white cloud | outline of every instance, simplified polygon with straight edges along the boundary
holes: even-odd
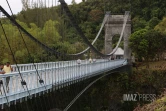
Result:
[[[14,14],[16,14],[22,10],[22,5],[21,0],[8,0],[9,3]],[[6,0],[0,0],[0,5],[10,14],[11,14],[10,11],[10,10],[7,4]],[[66,0],[64,1],[68,4],[71,4],[72,0]],[[77,4],[78,3],[79,3],[83,0],[75,0]],[[49,0],[46,1],[49,2],[51,5],[52,1],[52,0],[47,1]],[[54,0],[54,4],[56,1],[58,5],[58,0]],[[31,1],[33,1],[31,0],[29,0]],[[46,0],[42,0],[44,1]],[[34,1],[36,0],[33,0]]]

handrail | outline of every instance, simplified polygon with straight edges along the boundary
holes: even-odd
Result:
[[[62,65],[61,67],[55,67],[51,68],[41,69],[38,70],[40,75],[40,76],[44,78],[45,88],[43,84],[39,84],[38,77],[35,70],[23,71],[20,73],[24,76],[23,77],[27,83],[27,86],[31,95],[40,93],[45,91],[49,89],[56,88],[58,87],[59,88],[73,84],[77,82],[79,82],[98,75],[101,74],[103,74],[103,72],[112,70],[116,68],[121,67],[127,64],[127,62],[125,59],[117,60],[111,60],[111,62],[108,58],[107,60],[101,59],[100,61],[92,63],[88,62],[85,63],[87,64],[75,64],[70,66],[66,66]],[[28,96],[28,94],[22,87],[18,82],[20,79],[18,72],[14,72],[9,74],[0,75],[0,77],[3,82],[4,83],[6,83],[6,78],[9,77],[10,77],[10,81],[8,85],[9,87],[9,92],[7,92],[8,91],[7,87],[4,88],[4,90],[2,90],[0,97],[0,105],[7,103],[7,102],[4,96],[6,91],[7,93],[6,95],[7,95],[9,102],[15,101],[15,102],[20,99]],[[72,72],[71,69],[74,69]],[[3,84],[4,87],[6,84]]]
[[[68,66],[63,66],[62,64],[62,67],[54,67],[50,68],[38,69],[38,72],[42,72],[41,71],[45,72],[49,70],[62,69],[60,68],[73,67],[78,66],[78,64],[74,64],[76,65]],[[19,74],[19,72],[11,72],[13,73],[4,74],[0,74],[0,77],[4,77],[13,76]],[[29,70],[27,71],[21,71],[21,74],[24,75],[28,73],[28,74],[31,73],[36,73],[36,70]],[[104,63],[107,61],[97,61],[99,62],[89,63],[89,62],[87,63],[92,65],[95,64],[99,64]],[[112,62],[124,60],[125,59],[118,59],[114,60],[109,61],[109,59],[107,62]],[[88,65],[86,64],[80,64],[79,66]]]

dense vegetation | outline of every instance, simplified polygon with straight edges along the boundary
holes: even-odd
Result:
[[[124,14],[125,10],[131,10],[132,28],[132,33],[130,39],[130,46],[132,49],[134,55],[140,60],[151,61],[155,59],[163,59],[163,54],[166,50],[166,29],[165,31],[166,23],[166,1],[164,0],[120,0],[84,0],[80,4],[76,4],[73,0],[73,4],[69,6],[70,9],[76,21],[79,25],[86,36],[91,41],[94,39],[99,29],[106,11],[111,11],[112,14]],[[32,8],[26,7],[25,6],[24,10],[15,15],[14,16],[20,25],[22,26],[30,33],[41,42],[58,51],[69,54],[79,52],[87,47],[80,38],[76,31],[71,24],[68,18],[65,14],[60,6],[52,7],[46,7],[41,4],[41,6],[34,5]],[[110,101],[106,101],[106,99],[110,98],[110,100],[122,100],[122,93],[126,93],[130,92],[133,93],[137,92],[144,93],[144,90],[151,93],[160,93],[160,88],[165,87],[165,71],[156,71],[138,70],[131,76],[124,74],[115,75],[111,78],[105,78],[95,85],[100,88],[93,87],[84,98],[86,102],[82,103],[83,105],[86,104],[82,109],[88,111],[95,110],[99,110],[101,108],[106,106],[106,109],[109,109],[110,107],[119,108],[117,105],[121,104],[120,108],[128,110],[125,106],[126,104],[130,106],[131,110],[135,107],[137,103],[132,104],[119,101],[111,106],[110,106]],[[24,33],[19,31],[17,27],[10,22],[7,18],[1,19],[6,34],[12,49],[11,53],[4,34],[2,28],[0,28],[0,41],[2,41],[0,47],[0,62],[4,63],[8,61],[15,63],[15,61],[12,56],[12,52],[14,55],[18,63],[23,63],[60,60],[65,59],[57,56],[46,51],[30,39]],[[95,45],[101,52],[104,52],[104,29]],[[89,101],[87,98],[92,98],[91,101],[93,107],[87,105]],[[28,50],[23,42],[22,37],[23,37],[28,47]],[[109,98],[102,99],[106,94]],[[29,56],[28,51],[30,52],[31,56]],[[114,43],[115,44],[117,40],[115,40]],[[66,60],[70,58],[65,58]],[[105,85],[107,87],[102,87]],[[128,90],[131,88],[133,90]]]
[[[165,38],[166,32],[165,30],[166,20],[164,17],[166,14],[166,1],[156,0],[146,1],[148,0],[134,0],[130,1],[118,0],[84,0],[79,4],[77,4],[73,1],[69,7],[76,21],[79,25],[88,39],[91,41],[94,39],[99,29],[106,11],[111,11],[112,14],[124,14],[125,10],[131,10],[132,26],[132,33],[130,41],[130,45],[135,56],[141,59],[143,58],[148,61],[153,59],[157,56],[161,55],[165,49]],[[82,41],[71,24],[68,18],[65,14],[60,6],[52,7],[47,7],[42,4],[39,5],[41,6],[35,5],[30,8],[28,6],[23,9],[26,9],[15,15],[15,17],[19,23],[35,37],[45,44],[52,48],[65,53],[75,53],[81,51],[87,47]],[[18,63],[24,63],[31,62],[32,59],[36,62],[44,61],[43,57],[44,58],[49,58],[45,61],[51,60],[55,60],[60,59],[53,56],[47,52],[37,45],[32,41],[24,34],[20,34],[18,29],[11,23],[5,17],[2,22],[6,33],[12,48],[14,54]],[[14,62],[10,51],[1,28],[0,27],[1,40],[5,42],[3,42],[0,47],[1,52],[0,55],[0,61],[3,62],[9,61]],[[99,50],[103,52],[104,48],[104,29],[99,39],[95,45]],[[29,57],[27,50],[22,42],[21,35],[22,35],[28,45],[28,49],[32,56],[33,57]]]

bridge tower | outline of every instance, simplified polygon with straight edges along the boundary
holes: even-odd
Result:
[[[105,54],[109,54],[113,49],[112,48],[112,39],[115,35],[119,34],[120,36],[122,29],[125,15],[110,15],[107,22],[106,21],[105,28]],[[131,16],[129,16],[127,21],[123,36],[124,44],[124,59],[131,59],[131,51],[128,45],[129,43],[128,39],[131,33]]]

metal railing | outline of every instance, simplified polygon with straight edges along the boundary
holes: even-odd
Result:
[[[97,60],[97,61],[93,63],[89,63],[89,61],[87,60],[83,60],[80,65],[79,63],[78,65],[76,61],[67,61],[53,62],[49,62],[46,67],[44,67],[45,63],[41,63],[35,64],[39,67],[38,71],[39,75],[38,77],[36,70],[35,70],[31,67],[34,65],[30,64],[21,65],[18,67],[24,67],[21,72],[23,78],[26,82],[27,83],[27,87],[30,93],[30,95],[39,93],[45,90],[50,89],[51,89],[53,85],[56,87],[61,87],[61,85],[65,84],[69,85],[73,81],[78,82],[85,79],[95,75],[97,73],[102,73],[107,70],[110,70],[117,67],[127,64],[127,60],[116,60],[112,61],[106,60]],[[0,88],[1,93],[0,98],[0,104],[3,104],[7,102],[5,98],[5,92],[7,92],[8,101],[14,101],[24,97],[28,97],[28,92],[26,88],[26,87],[21,85],[21,80],[20,76],[18,72],[14,72],[9,74],[0,75],[0,79],[4,82],[2,84]],[[39,76],[43,79],[44,83],[45,84],[40,84],[39,81]],[[6,84],[6,79],[9,78],[10,76],[10,80],[7,88]],[[2,85],[4,86],[4,90],[2,86]]]
[[[52,68],[56,68],[58,64],[59,66],[60,64],[62,65],[58,67],[69,66],[70,66],[74,64],[76,65],[77,64],[77,60],[74,60],[70,61],[64,61],[52,62],[48,62],[36,63],[32,64],[34,63],[24,64],[18,64],[19,70],[22,71],[35,70],[35,65],[37,70],[40,69]],[[13,68],[13,72],[17,72],[18,70],[16,66],[17,65],[11,65]],[[81,64],[87,64],[88,62],[88,60],[81,60]],[[103,59],[97,59],[97,62],[105,61]]]

